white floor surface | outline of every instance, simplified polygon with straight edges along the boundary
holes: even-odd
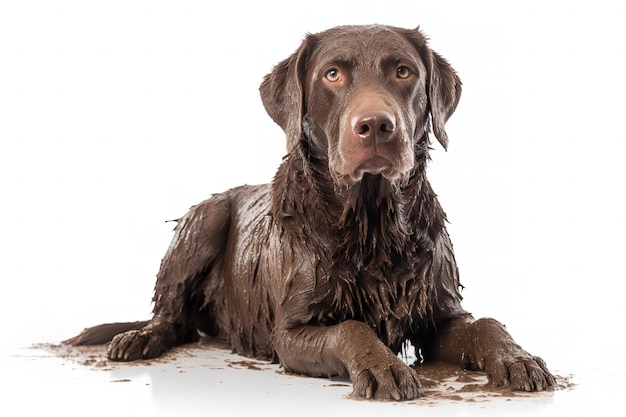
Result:
[[[278,366],[232,354],[227,350],[212,346],[188,345],[174,350],[161,360],[128,364],[106,361],[103,349],[69,349],[40,345],[18,348],[3,358],[3,408],[25,416],[52,415],[134,416],[205,416],[220,412],[226,415],[252,415],[259,413],[289,416],[351,415],[356,416],[384,415],[405,416],[515,416],[519,415],[546,416],[621,416],[626,377],[623,366],[619,369],[592,368],[569,369],[564,372],[554,369],[564,387],[549,392],[513,395],[507,391],[481,392],[453,391],[454,379],[448,379],[439,393],[427,394],[418,400],[405,402],[377,402],[352,399],[349,395],[351,388],[350,381],[302,377],[284,374]]]

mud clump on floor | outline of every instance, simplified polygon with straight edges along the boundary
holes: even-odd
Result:
[[[441,362],[413,365],[419,376],[422,387],[422,395],[419,399],[408,402],[424,406],[435,406],[445,401],[479,403],[487,402],[492,399],[499,398],[549,397],[559,390],[569,390],[575,387],[571,376],[556,376],[556,385],[547,391],[536,393],[514,391],[507,387],[500,388],[490,385],[484,373],[462,369],[457,366]],[[118,362],[107,359],[105,346],[70,346],[63,344],[40,344],[32,347],[95,370],[108,371],[131,366],[149,366],[172,363],[177,368],[184,368],[184,363],[176,363],[179,358],[207,358],[209,373],[211,367],[218,369],[231,368],[235,371],[239,370],[266,371],[284,373],[278,365],[237,356],[229,358],[224,355],[232,355],[229,348],[224,343],[210,340],[176,347],[159,358],[129,362]],[[329,387],[342,387],[351,386],[348,379],[337,381],[331,379],[332,383],[324,386]],[[352,395],[345,398],[355,399]]]
[[[544,392],[529,392],[515,391],[508,387],[495,387],[489,384],[487,377],[483,372],[470,371],[457,366],[441,362],[436,362],[416,365],[412,367],[419,373],[423,396],[418,401],[427,405],[433,405],[442,400],[452,401],[485,402],[493,398],[510,397],[520,397],[552,396],[556,390],[574,389],[575,385],[571,380],[571,376],[555,376],[557,384]]]

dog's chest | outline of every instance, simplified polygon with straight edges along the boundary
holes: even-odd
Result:
[[[408,263],[403,262],[375,271],[364,271],[358,274],[352,296],[354,300],[350,303],[358,303],[359,307],[354,318],[367,322],[375,330],[383,341],[391,347],[403,342],[407,334],[419,326],[425,314],[426,288],[425,283],[418,277]]]
[[[365,322],[374,329],[383,342],[393,350],[399,351],[409,335],[415,333],[425,321],[428,313],[427,302],[427,290],[428,286],[418,274],[412,261],[399,259],[394,263],[381,266],[377,268],[351,269],[344,265],[340,270],[328,271],[323,280],[326,284],[317,287],[314,308],[319,324],[332,324],[351,319]]]

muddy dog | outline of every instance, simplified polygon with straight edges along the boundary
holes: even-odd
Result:
[[[444,126],[456,107],[461,93],[461,82],[447,61],[430,49],[421,31],[384,26],[345,26],[306,36],[298,50],[266,76],[259,89],[268,114],[286,133],[287,153],[271,184],[236,187],[194,206],[177,224],[172,242],[158,272],[151,321],[107,324],[88,329],[66,342],[77,345],[109,343],[108,355],[111,360],[128,361],[157,357],[171,347],[197,339],[199,333],[224,338],[238,354],[279,362],[286,371],[314,376],[346,375],[352,380],[354,396],[398,400],[419,398],[420,386],[416,371],[397,357],[408,345],[414,347],[419,360],[443,360],[474,370],[484,370],[494,386],[510,385],[514,390],[539,391],[551,387],[555,381],[542,359],[525,352],[496,319],[475,319],[461,307],[460,282],[443,211],[426,177],[430,130],[445,149],[449,143]]]

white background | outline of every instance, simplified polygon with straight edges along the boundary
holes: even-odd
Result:
[[[180,217],[191,205],[235,185],[270,182],[284,152],[284,137],[262,108],[257,89],[263,76],[296,49],[306,32],[318,32],[334,25],[376,23],[421,28],[431,38],[431,47],[449,59],[465,84],[460,104],[448,124],[449,152],[434,143],[429,175],[451,222],[449,226],[464,286],[465,308],[480,316],[494,316],[504,323],[524,348],[542,356],[552,368],[590,377],[589,384],[601,384],[605,377],[588,369],[604,369],[625,389],[623,326],[624,268],[624,112],[624,2],[614,1],[369,1],[257,2],[161,1],[24,1],[0,2],[0,272],[3,286],[0,317],[6,351],[35,342],[57,342],[92,324],[149,318],[155,274],[172,235],[173,224],[164,221]]]

